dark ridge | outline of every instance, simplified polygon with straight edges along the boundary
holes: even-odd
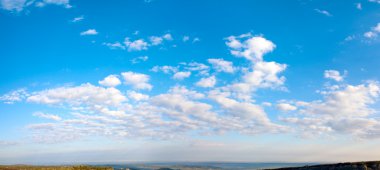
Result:
[[[294,167],[290,167],[271,169],[274,170],[380,170],[380,161],[368,161],[366,162],[349,162],[333,164],[314,165],[310,166]]]

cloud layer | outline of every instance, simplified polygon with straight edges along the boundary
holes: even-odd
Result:
[[[105,136],[111,138],[174,139],[183,139],[192,138],[190,134],[205,135],[219,135],[229,133],[236,133],[245,135],[293,133],[298,136],[307,137],[314,137],[318,135],[330,136],[336,134],[341,134],[363,139],[380,137],[380,124],[378,118],[371,116],[378,112],[371,107],[378,99],[380,92],[380,85],[376,82],[370,81],[357,85],[344,84],[344,76],[337,70],[326,70],[323,74],[325,78],[335,80],[318,91],[323,99],[312,101],[304,101],[293,99],[286,99],[258,104],[255,99],[258,91],[262,90],[287,91],[285,86],[286,78],[282,74],[289,67],[285,64],[265,60],[265,55],[273,51],[277,47],[274,43],[261,35],[257,36],[248,33],[240,35],[227,37],[225,42],[232,56],[246,59],[244,65],[236,65],[232,62],[221,58],[208,58],[205,63],[193,62],[182,62],[177,65],[153,66],[148,74],[129,71],[109,75],[98,81],[99,85],[91,83],[86,83],[33,91],[22,89],[12,91],[0,97],[7,104],[22,102],[29,104],[36,104],[61,109],[61,114],[36,111],[33,115],[46,121],[46,123],[37,123],[26,125],[36,142],[51,143],[69,141],[86,138],[92,136]],[[144,50],[151,46],[156,46],[173,39],[169,33],[162,36],[150,37],[149,43],[142,39],[132,40],[127,38],[123,44],[117,45],[113,44],[113,48],[121,48],[131,50]],[[150,79],[159,74],[176,83],[165,90],[160,92],[155,91],[157,84]],[[269,115],[266,109],[272,107],[279,113]],[[229,80],[222,79],[227,75],[233,75],[233,79]],[[138,57],[143,61],[147,60],[147,56]],[[184,81],[190,81],[186,87]]]

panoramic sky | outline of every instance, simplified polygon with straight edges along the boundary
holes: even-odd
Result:
[[[25,163],[53,163],[147,161],[226,161],[249,162],[313,162],[375,160],[380,157],[380,81],[380,0],[374,0],[228,0],[193,0],[185,1],[163,0],[111,0],[103,1],[81,0],[0,0],[0,164]]]

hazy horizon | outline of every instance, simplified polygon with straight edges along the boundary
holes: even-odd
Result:
[[[380,0],[291,0],[287,1],[267,0],[197,0],[185,1],[163,0],[121,0],[99,1],[67,0],[0,0],[0,164],[30,163],[34,164],[61,163],[137,161],[156,162],[336,162],[376,160],[380,158],[380,101]]]

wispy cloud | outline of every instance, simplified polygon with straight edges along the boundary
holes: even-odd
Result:
[[[316,12],[324,15],[327,16],[331,17],[332,15],[333,14],[329,14],[331,13],[325,10],[317,9],[315,9]]]
[[[132,64],[137,64],[138,63],[147,61],[149,58],[148,56],[138,56],[140,57],[133,58],[131,61]]]
[[[72,21],[73,22],[76,23],[74,22],[79,22],[83,20],[84,20],[84,16],[80,16],[73,18]]]
[[[34,115],[32,116],[34,116],[38,117],[52,120],[57,121],[63,120],[62,119],[61,117],[57,115],[49,114],[41,112],[36,112],[32,114]]]
[[[90,35],[96,35],[99,33],[94,29],[89,29],[80,33],[81,36]]]

